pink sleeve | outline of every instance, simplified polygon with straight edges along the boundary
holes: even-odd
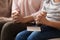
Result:
[[[12,5],[12,13],[15,13],[13,12],[19,11],[18,0],[13,0]]]

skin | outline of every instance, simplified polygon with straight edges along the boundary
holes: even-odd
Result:
[[[29,15],[29,16],[23,17],[23,15],[21,17],[20,12],[21,12],[22,15],[25,12],[23,11],[23,5],[21,5],[21,9],[22,11],[17,11],[18,12],[12,13],[11,17],[13,18],[13,20],[15,20],[16,23],[22,22],[22,23],[27,23],[27,22],[30,22],[35,20],[34,17],[32,15]],[[35,8],[36,11],[40,9],[40,5],[41,3],[39,2],[37,3],[36,1],[37,1],[37,0],[32,0],[32,6]],[[29,13],[29,11],[26,12]],[[24,3],[22,2],[22,4]],[[28,3],[26,5],[28,5]],[[28,0],[27,0],[28,1]],[[39,1],[39,0],[38,0]],[[35,2],[36,2],[36,3]],[[27,7],[28,8],[28,7]]]
[[[60,20],[59,22],[55,22],[49,21],[46,19],[46,14],[48,13],[44,12],[42,12],[38,15],[37,16],[37,17],[36,21],[40,23],[39,24],[41,23],[42,24],[50,26],[60,30]],[[54,2],[60,2],[60,0],[54,0]]]
[[[33,16],[29,15],[31,16],[22,17],[19,13],[18,11],[18,13],[14,13],[11,17],[13,18],[13,21],[14,19],[16,23],[23,22],[21,23],[26,23],[34,20]]]
[[[54,2],[57,2],[55,3],[60,2],[60,0],[54,0]]]
[[[49,21],[46,19],[46,14],[48,13],[43,12],[39,14],[39,16],[38,14],[36,18],[37,24],[42,24],[50,26],[60,30],[60,20],[59,22],[55,22]]]
[[[40,23],[46,25],[53,27],[60,30],[60,20],[59,22],[55,22],[49,21],[46,19],[46,16],[47,12],[41,11],[43,12],[38,11],[37,13],[39,14],[34,16],[36,16],[35,20],[36,18],[35,22],[36,20],[39,25]],[[14,14],[13,13],[12,18],[16,21],[14,22],[20,23],[18,22],[26,23],[34,20],[34,17],[30,15],[31,16],[24,17],[20,16],[19,12],[18,12]],[[60,2],[59,0],[54,0],[54,2]]]

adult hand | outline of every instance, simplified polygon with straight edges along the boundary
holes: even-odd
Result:
[[[17,12],[13,13],[11,17],[13,18],[14,22],[18,23],[23,21],[23,17],[18,13],[20,12]]]

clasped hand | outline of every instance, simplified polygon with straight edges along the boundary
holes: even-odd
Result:
[[[38,24],[39,23],[43,24],[47,21],[46,16],[47,13],[45,12],[40,12],[36,15],[34,16],[36,17],[35,20],[37,23]],[[17,23],[24,21],[24,18],[17,12],[18,13],[13,13],[12,16],[13,20]]]
[[[43,12],[45,11],[38,13],[38,15],[36,15],[36,19],[35,20],[37,24],[42,24],[46,23],[47,20],[46,17],[47,12]]]
[[[16,12],[14,13],[13,13],[11,17],[13,18],[14,22],[18,23],[23,21],[23,17],[19,14],[21,13]]]

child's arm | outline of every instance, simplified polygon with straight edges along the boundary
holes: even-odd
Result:
[[[46,18],[46,14],[47,13],[43,12],[38,15],[37,16],[36,20],[37,18],[36,22],[37,21],[40,23],[38,24],[42,24],[53,27],[57,29],[60,29],[60,20],[59,22],[55,22],[47,20]]]
[[[58,22],[54,22],[46,20],[48,21],[44,24],[52,27],[53,27],[60,30],[60,21]]]

